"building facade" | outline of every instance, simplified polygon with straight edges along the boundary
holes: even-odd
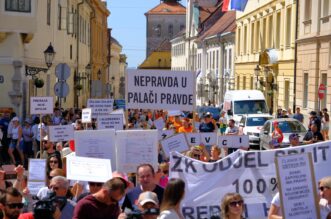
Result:
[[[244,12],[237,12],[236,47],[235,77],[236,89],[261,89],[264,93],[271,112],[275,112],[279,108],[287,109],[293,106],[294,94],[294,57],[295,35],[296,5],[294,0],[268,0],[264,1],[254,0],[250,0],[247,4]]]
[[[296,105],[303,108],[303,113],[308,113],[312,110],[317,110],[325,108],[330,109],[331,97],[331,35],[331,3],[327,0],[321,0],[315,1],[303,0],[299,2],[298,41],[297,76],[296,99]],[[318,97],[318,88],[320,84],[324,84],[326,88],[325,95],[321,101]]]

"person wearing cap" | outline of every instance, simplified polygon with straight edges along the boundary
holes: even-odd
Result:
[[[103,184],[100,190],[94,194],[89,195],[84,198],[78,202],[74,210],[74,213],[72,219],[86,219],[117,218],[120,214],[120,208],[118,203],[122,198],[125,194],[126,185],[120,177],[114,177]]]
[[[324,141],[323,135],[321,133],[318,129],[317,124],[313,123],[312,123],[310,127],[310,129],[306,134],[303,139],[303,143],[306,144],[312,144],[318,142]]]
[[[292,147],[299,146],[300,144],[299,138],[300,136],[296,133],[292,133],[292,135],[291,133],[289,137],[290,147]]]
[[[27,167],[28,158],[32,158],[34,157],[33,148],[33,142],[32,144],[33,138],[33,132],[31,124],[31,119],[27,118],[26,117],[24,124],[23,128],[22,126],[23,142],[23,151],[25,159],[24,166]]]
[[[22,128],[19,122],[19,118],[18,117],[14,117],[12,120],[13,126],[11,132],[11,142],[9,146],[8,153],[10,157],[12,164],[16,165],[16,160],[13,153],[14,150],[17,149],[21,162],[21,164],[24,164],[23,144]]]
[[[311,125],[314,124],[316,125],[319,132],[320,132],[321,128],[321,121],[317,116],[317,115],[316,111],[311,111],[310,113],[309,122],[308,128],[309,132],[311,129]]]

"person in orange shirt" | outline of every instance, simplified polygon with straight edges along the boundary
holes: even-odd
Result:
[[[185,118],[182,120],[182,124],[184,124],[179,128],[178,133],[189,133],[193,132],[193,126],[192,126],[189,118]]]
[[[179,131],[179,128],[183,126],[181,125],[183,125],[179,115],[176,115],[174,120],[173,123],[173,124],[176,129],[176,133],[180,132]]]

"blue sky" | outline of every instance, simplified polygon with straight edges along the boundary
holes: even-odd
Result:
[[[121,52],[127,55],[128,67],[136,67],[144,61],[146,53],[146,18],[144,14],[145,13],[159,4],[161,0],[107,0],[107,8],[111,13],[108,19],[108,27],[112,28],[112,36],[119,41],[123,48]],[[183,0],[179,3],[186,5],[186,0]]]

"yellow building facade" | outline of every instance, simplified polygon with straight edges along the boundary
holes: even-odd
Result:
[[[295,12],[296,6],[294,0],[267,0],[263,1],[255,0],[249,0],[244,12],[237,12],[236,21],[237,26],[236,31],[236,49],[235,54],[236,58],[235,67],[235,87],[238,89],[261,89],[264,93],[272,113],[279,108],[287,109],[292,108],[294,95],[294,57],[295,35],[295,24],[296,16]]]
[[[91,3],[93,10],[93,15],[91,21],[91,56],[92,78],[91,97],[95,97],[99,98],[106,97],[106,86],[108,82],[108,72],[110,61],[110,45],[110,35],[108,31],[107,24],[107,19],[110,13],[106,6],[106,2],[98,0],[92,0]]]

